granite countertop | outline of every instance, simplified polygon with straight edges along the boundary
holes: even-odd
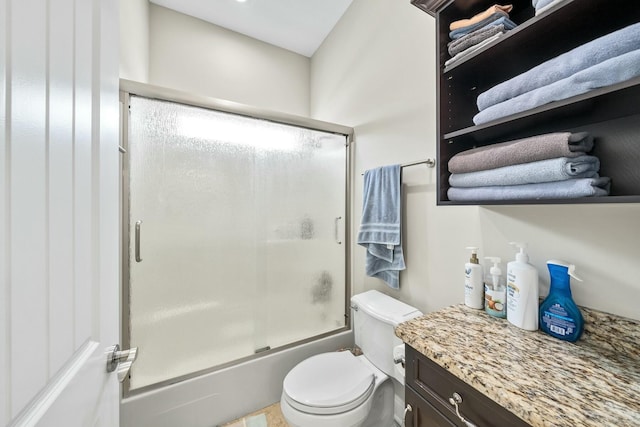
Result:
[[[535,427],[592,427],[640,427],[640,322],[588,309],[581,308],[585,321],[585,331],[579,342],[571,343],[556,339],[540,331],[531,332],[519,329],[504,319],[493,318],[482,311],[456,305],[397,325],[396,336],[486,396]]]

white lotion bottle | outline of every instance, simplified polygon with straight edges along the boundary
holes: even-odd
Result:
[[[507,318],[509,322],[518,327],[530,331],[534,331],[538,329],[539,325],[539,290],[538,271],[534,266],[528,263],[529,257],[523,250],[527,247],[526,243],[511,242],[510,244],[520,249],[516,255],[515,260],[507,263]]]
[[[477,255],[478,247],[467,247],[466,249],[471,250],[471,256],[469,262],[465,263],[465,279],[464,283],[465,305],[471,308],[478,309],[483,309],[484,296],[483,273],[483,269],[478,260]]]

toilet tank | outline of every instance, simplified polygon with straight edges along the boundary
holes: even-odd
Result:
[[[351,299],[351,303],[355,341],[356,345],[362,350],[366,358],[387,375],[394,376],[393,348],[403,343],[395,334],[394,329],[398,324],[422,315],[420,311],[409,305],[375,290],[371,290],[360,294],[354,295]]]

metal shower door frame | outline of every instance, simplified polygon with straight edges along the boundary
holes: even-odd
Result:
[[[350,308],[351,282],[351,226],[352,158],[351,153],[354,140],[354,129],[350,127],[289,114],[262,109],[230,101],[196,95],[157,86],[121,79],[120,84],[120,149],[122,153],[120,165],[121,175],[121,209],[120,213],[121,233],[120,239],[121,253],[121,290],[120,294],[121,342],[123,348],[129,348],[131,335],[130,330],[130,226],[129,210],[130,206],[129,182],[130,176],[128,131],[130,98],[132,95],[244,116],[276,123],[341,135],[345,136],[346,141],[345,146],[346,158],[345,163],[345,215],[344,226],[345,286],[344,309],[345,323],[344,327],[230,362],[136,389],[132,391],[127,377],[122,386],[123,398],[160,388],[167,385],[193,378],[289,348],[313,341],[351,329]]]

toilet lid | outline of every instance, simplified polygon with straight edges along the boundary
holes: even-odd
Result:
[[[347,411],[360,405],[372,394],[375,383],[375,377],[374,372],[361,362],[349,351],[322,353],[305,360],[292,369],[285,378],[283,385],[283,390],[288,402],[297,409],[305,412],[317,414],[333,414]]]

